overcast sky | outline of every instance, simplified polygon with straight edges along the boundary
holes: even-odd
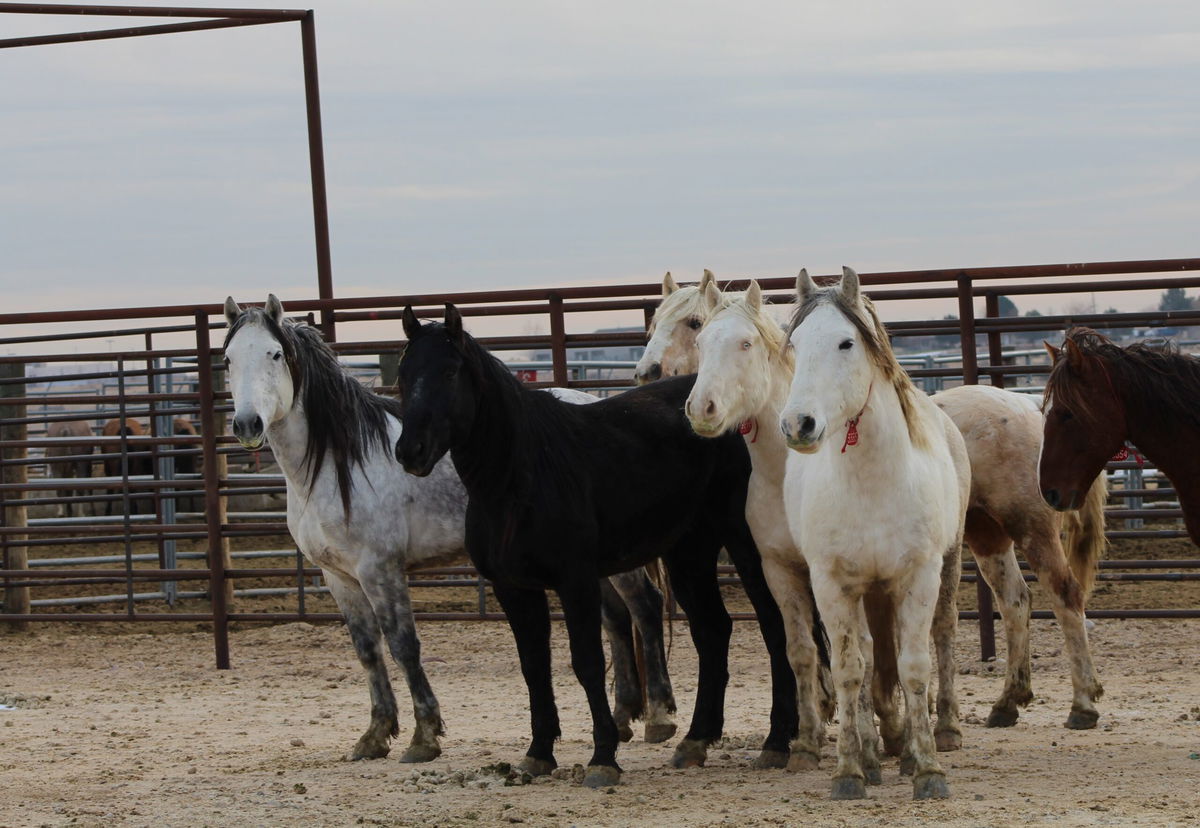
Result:
[[[408,3],[356,0],[315,5],[336,294],[341,296],[658,279],[666,269],[690,280],[706,266],[723,276],[833,272],[844,263],[869,270],[1196,256],[1200,211],[1200,2],[1012,0],[1003,4],[915,0],[904,2],[495,2]],[[286,300],[316,296],[298,24],[0,51],[0,273],[7,311],[221,301],[227,292],[254,301],[272,290]],[[0,36],[132,25],[128,19],[0,16]]]

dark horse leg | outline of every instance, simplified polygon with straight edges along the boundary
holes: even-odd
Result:
[[[529,693],[532,739],[525,757],[519,765],[520,769],[536,776],[549,774],[557,765],[553,755],[553,745],[560,735],[560,725],[551,681],[550,634],[549,607],[545,592],[540,589],[524,589],[493,581],[493,591],[504,610],[515,639],[522,671]]]
[[[645,696],[648,708],[645,712],[645,741],[652,743],[665,741],[673,736],[677,730],[673,715],[677,710],[669,675],[663,632],[663,596],[643,567],[632,571],[613,576],[608,580],[621,597],[633,621],[633,625],[641,641],[644,663]]]
[[[617,784],[621,772],[616,760],[616,752],[619,741],[618,730],[610,709],[604,683],[605,665],[600,632],[601,623],[599,579],[584,576],[572,578],[558,587],[557,591],[562,605],[570,642],[572,668],[586,695],[593,724],[594,753],[589,762],[583,785],[595,788]]]
[[[723,707],[728,678],[728,651],[732,622],[722,600],[715,573],[716,557],[719,550],[710,539],[693,536],[685,539],[672,550],[667,560],[671,586],[677,600],[687,615],[692,639],[697,651],[699,666],[696,701],[689,730],[676,748],[671,763],[676,768],[702,766],[707,758],[707,746],[721,738],[723,727]]]
[[[635,657],[634,630],[631,617],[624,601],[607,578],[600,581],[602,608],[602,623],[609,642],[614,678],[614,704],[613,713],[621,741],[630,741],[634,734],[630,723],[644,715],[643,695]]]
[[[389,752],[389,739],[399,734],[396,702],[389,679],[380,643],[380,628],[371,604],[356,583],[335,572],[325,570],[324,576],[333,597],[344,617],[357,655],[368,676],[371,704],[371,724],[345,758],[352,760],[384,758]]]
[[[799,714],[797,681],[788,657],[786,630],[782,614],[766,583],[761,560],[748,527],[742,521],[725,541],[725,546],[741,578],[743,586],[755,610],[761,634],[769,655],[772,685],[771,727],[754,765],[759,768],[787,767],[791,742],[799,733]],[[828,654],[824,644],[823,630],[817,618],[812,626],[812,633],[822,662],[828,665]]]

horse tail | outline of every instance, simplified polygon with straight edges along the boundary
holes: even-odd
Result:
[[[666,645],[666,653],[668,660],[673,646],[673,614],[670,609],[672,604],[670,580],[666,567],[661,558],[657,558],[643,567],[651,583],[659,590],[663,598],[663,610],[667,620],[667,627],[668,635]],[[639,663],[639,669],[644,676],[644,664]],[[640,649],[638,654],[641,659]],[[640,647],[640,640],[637,646]]]
[[[881,587],[873,587],[862,597],[868,626],[873,640],[873,696],[877,698],[892,698],[899,686],[897,629],[895,602],[891,594]]]
[[[1098,564],[1106,549],[1104,508],[1107,500],[1106,474],[1101,472],[1088,490],[1083,504],[1079,510],[1064,513],[1065,523],[1065,543],[1069,566],[1080,586],[1085,605],[1093,586]]]
[[[836,691],[832,677],[829,638],[817,607],[810,580],[808,580],[807,587],[808,598],[812,607],[812,636],[818,652],[817,674],[820,694],[818,700],[823,720],[827,722],[833,721],[836,715]]]

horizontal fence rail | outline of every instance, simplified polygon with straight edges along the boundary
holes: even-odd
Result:
[[[16,623],[63,621],[201,621],[212,624],[219,663],[228,663],[227,626],[236,621],[316,621],[338,618],[319,575],[288,539],[283,504],[285,488],[269,450],[250,455],[224,432],[230,407],[219,346],[224,326],[222,304],[0,315],[0,477],[1,620]],[[1120,293],[1200,286],[1200,259],[1167,260],[862,274],[862,282],[887,323],[902,363],[926,392],[981,380],[1039,396],[1049,366],[1039,338],[1057,340],[1071,324],[1175,338],[1186,350],[1193,345],[1188,327],[1200,328],[1200,310],[1001,317],[1000,297]],[[386,394],[394,392],[395,369],[403,344],[399,313],[409,303],[425,318],[440,317],[444,303],[453,300],[487,344],[530,384],[616,393],[628,387],[661,287],[646,284],[290,301],[286,309],[345,337],[332,347],[358,380]],[[1109,538],[1163,540],[1186,537],[1174,489],[1155,469],[1130,461],[1110,463]],[[502,617],[473,568],[463,565],[413,573],[412,586],[459,590],[454,600],[470,609],[418,611],[421,619],[488,620]],[[1163,560],[1103,561],[1097,584],[1200,581],[1200,560],[1192,555]],[[980,618],[985,656],[992,638],[990,593],[968,561],[963,583],[976,583],[980,609],[961,615]],[[939,302],[957,318],[888,319],[893,302]],[[1200,617],[1200,607],[1090,610],[1089,617]],[[760,279],[773,303],[790,302],[793,279]],[[722,584],[738,583],[731,569],[721,570]]]

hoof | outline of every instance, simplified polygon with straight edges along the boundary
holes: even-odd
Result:
[[[618,735],[620,742],[627,742],[632,741],[634,734],[632,727],[627,723],[618,724]]]
[[[614,786],[619,784],[621,771],[613,766],[592,765],[587,768],[582,784],[586,787],[593,789]]]
[[[664,742],[673,737],[677,731],[677,726],[673,723],[667,723],[663,724],[646,724],[644,732],[644,741],[653,744]]]
[[[853,800],[866,798],[866,787],[862,778],[853,776],[833,778],[831,794],[831,800]]]
[[[944,774],[936,772],[930,772],[915,778],[913,782],[913,800],[938,799],[947,799],[950,795],[948,786]]]
[[[787,752],[763,749],[755,759],[752,764],[753,769],[768,769],[783,768],[787,766],[789,761],[789,755]]]
[[[795,751],[789,756],[786,767],[788,772],[795,773],[811,771],[816,770],[819,766],[819,758],[816,754],[806,751]]]
[[[523,772],[528,773],[532,776],[548,776],[557,766],[556,760],[551,759],[547,760],[535,758],[527,755],[521,761],[518,765],[518,769]]]
[[[1018,710],[1014,707],[1010,708],[993,707],[986,723],[986,727],[991,728],[1005,728],[1014,726],[1018,720],[1019,714]]]
[[[935,743],[937,752],[947,752],[960,750],[962,746],[962,733],[948,730],[944,731],[935,732]]]
[[[1099,715],[1097,711],[1093,711],[1072,709],[1065,726],[1070,729],[1081,730],[1092,729],[1096,727],[1098,721]]]
[[[679,769],[704,766],[707,756],[707,749],[699,740],[683,739],[676,748],[671,760],[672,767]]]
[[[348,761],[356,761],[377,759],[381,759],[388,756],[390,752],[390,746],[386,743],[381,743],[373,741],[365,741],[360,739],[353,749],[344,757]]]
[[[405,751],[400,758],[400,762],[405,763],[420,763],[432,761],[441,755],[441,749],[439,745],[416,744],[411,744]]]
[[[867,785],[871,785],[878,786],[883,784],[882,769],[878,766],[865,769],[865,780]]]
[[[899,772],[901,776],[912,776],[915,772],[916,763],[914,758],[910,755],[906,756],[901,756],[899,764]]]

